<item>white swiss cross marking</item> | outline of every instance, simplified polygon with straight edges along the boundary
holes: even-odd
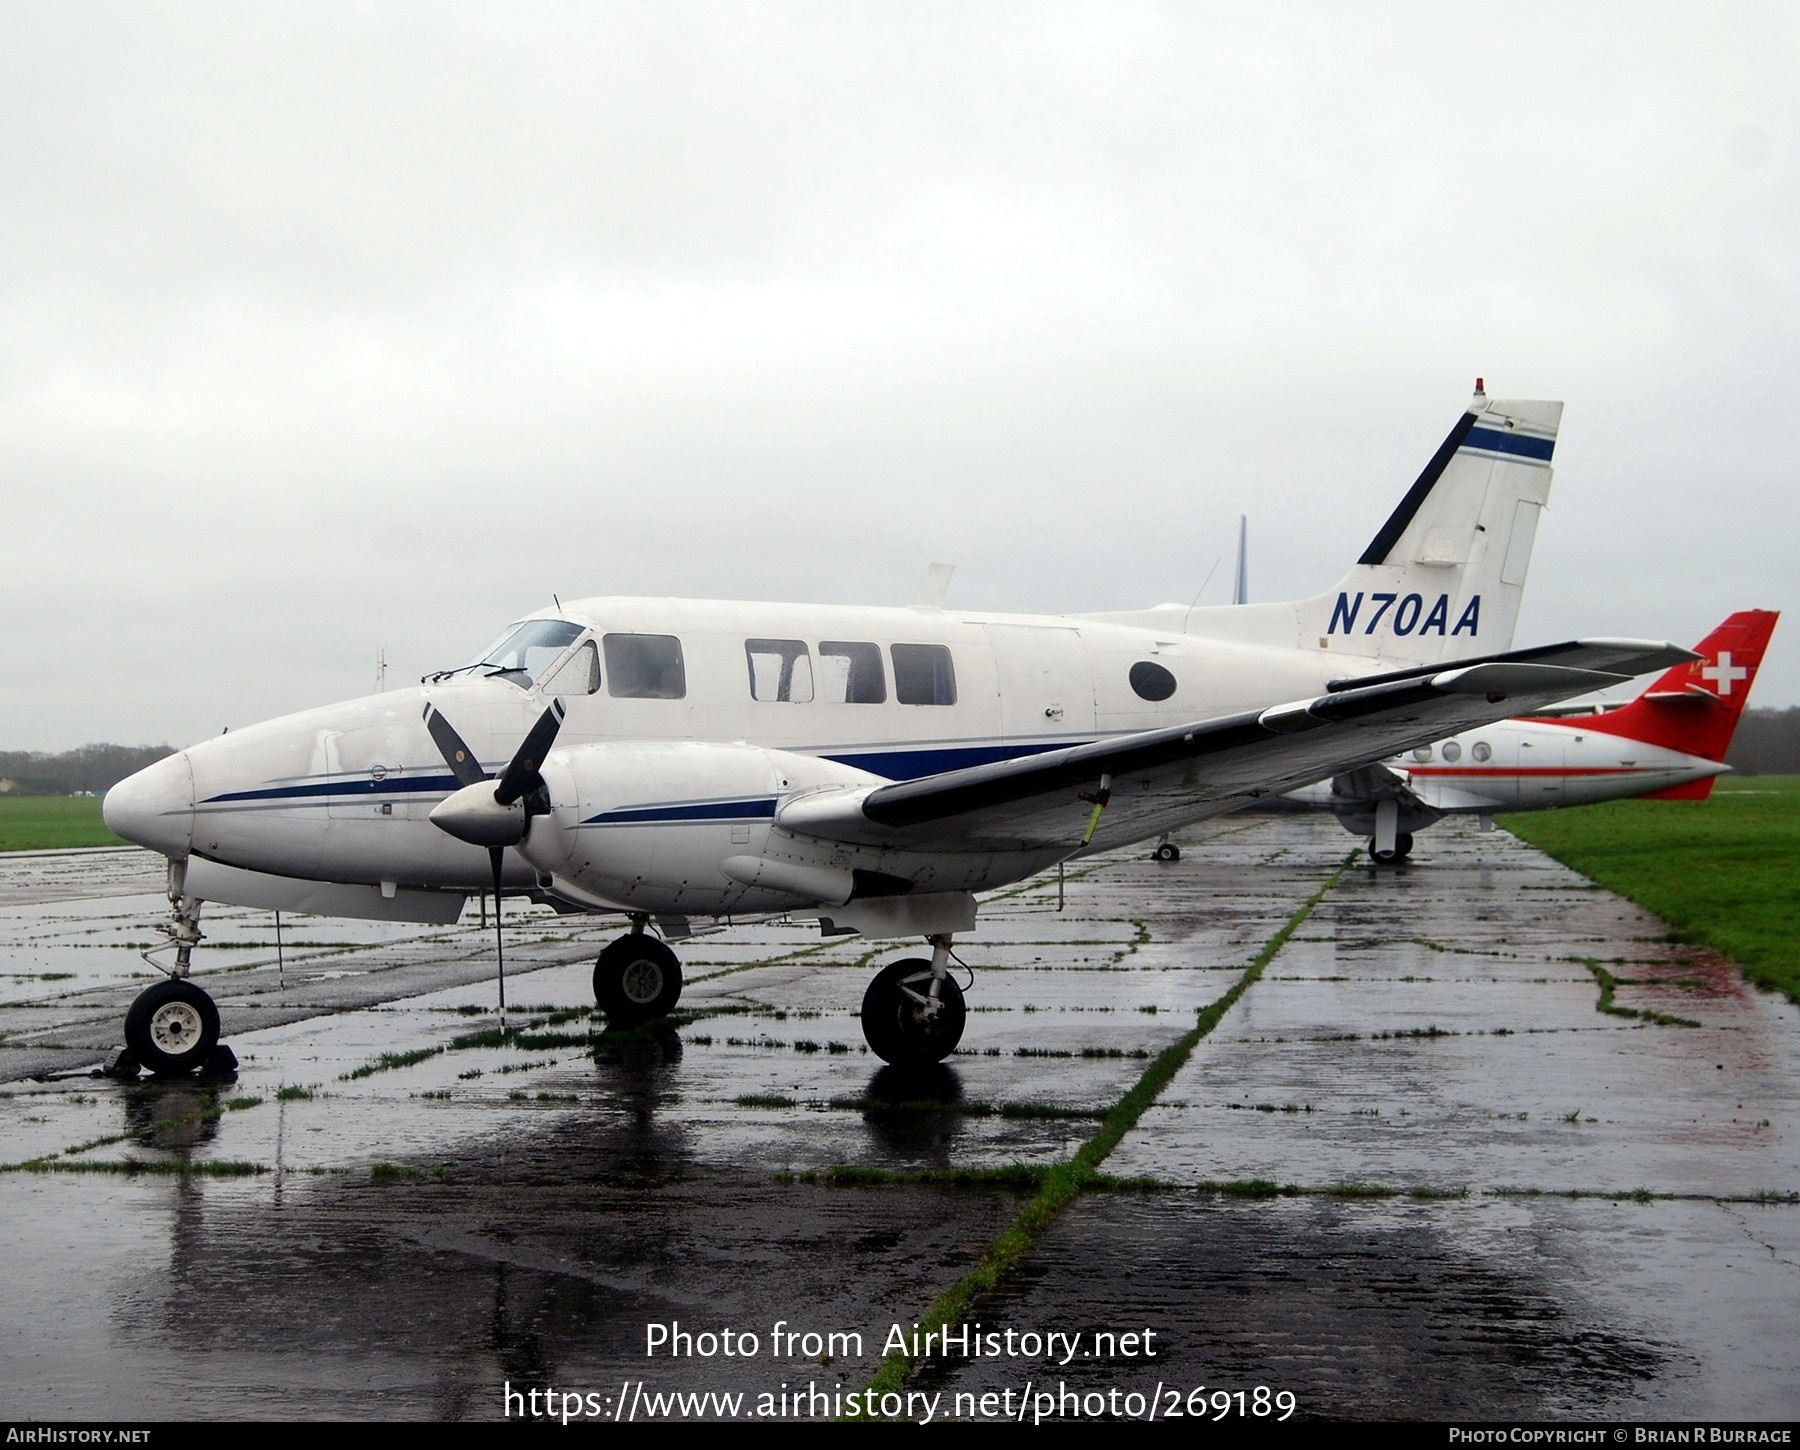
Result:
[[[1718,655],[1716,664],[1699,670],[1702,677],[1713,681],[1717,693],[1722,696],[1731,696],[1733,682],[1746,679],[1749,673],[1747,668],[1733,666],[1731,651],[1723,651]]]

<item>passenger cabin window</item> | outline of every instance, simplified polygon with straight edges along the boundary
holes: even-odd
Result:
[[[1476,762],[1485,763],[1490,760],[1492,753],[1491,748],[1486,741],[1476,741],[1472,747],[1471,752],[1473,758]]]
[[[903,704],[948,706],[957,702],[953,666],[948,648],[939,645],[895,644],[890,647],[893,665],[896,697]]]
[[[603,641],[608,692],[614,698],[680,699],[685,697],[685,669],[680,641],[675,636],[642,634],[607,634]]]
[[[1429,762],[1433,757],[1433,749],[1429,744],[1415,748],[1412,752],[1413,759],[1419,763]]]
[[[1441,748],[1441,753],[1444,761],[1454,763],[1460,759],[1462,751],[1460,744],[1455,739],[1444,743]]]
[[[826,703],[884,703],[887,698],[886,680],[880,648],[872,642],[822,641],[819,646],[819,665],[818,678],[819,698]]]
[[[590,638],[540,682],[544,692],[558,696],[574,696],[591,695],[598,691],[601,681],[598,652],[595,642]]]
[[[810,702],[814,697],[813,673],[811,656],[804,642],[796,640],[753,639],[745,641],[751,694],[753,699],[760,702]]]

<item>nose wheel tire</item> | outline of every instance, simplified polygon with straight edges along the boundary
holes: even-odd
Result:
[[[145,1068],[157,1075],[174,1076],[189,1074],[207,1062],[219,1040],[220,1025],[217,1007],[206,993],[185,978],[158,982],[139,994],[130,1007],[125,1020],[125,1035],[128,1051]]]
[[[1159,844],[1154,851],[1154,859],[1161,863],[1172,863],[1180,860],[1181,854],[1179,847],[1173,843],[1165,841]]]
[[[650,935],[641,933],[618,938],[601,951],[594,970],[593,984],[596,1002],[614,1026],[632,1026],[662,1017],[673,1010],[681,995],[683,980],[678,957],[663,943]]]
[[[936,999],[931,997],[932,977],[930,961],[921,957],[896,961],[880,971],[866,990],[861,1009],[861,1021],[869,1048],[886,1061],[900,1067],[929,1066],[948,1056],[959,1043],[967,1016],[962,990],[952,977],[943,978]]]

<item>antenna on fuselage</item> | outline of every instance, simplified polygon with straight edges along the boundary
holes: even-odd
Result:
[[[912,609],[925,611],[937,611],[942,609],[955,568],[952,563],[934,562],[929,567],[917,588],[910,603]]]

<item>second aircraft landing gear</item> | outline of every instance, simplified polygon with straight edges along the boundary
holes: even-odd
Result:
[[[1405,859],[1412,849],[1413,839],[1410,833],[1399,830],[1399,804],[1391,798],[1377,801],[1374,819],[1374,831],[1369,847],[1370,856],[1377,864],[1393,864]]]
[[[1170,840],[1164,839],[1158,843],[1153,853],[1154,859],[1160,863],[1173,863],[1179,861],[1181,857],[1180,848]]]
[[[678,958],[668,946],[644,930],[642,920],[634,920],[632,932],[612,942],[600,952],[594,971],[593,983],[596,1002],[614,1027],[628,1027],[666,1016],[678,1003],[684,983]]]
[[[862,1025],[869,1047],[884,1060],[899,1067],[930,1066],[948,1056],[959,1043],[967,1016],[963,992],[948,972],[950,937],[940,936],[929,939],[934,952],[930,959],[912,958],[897,961],[881,970],[865,992],[861,1010]]]

